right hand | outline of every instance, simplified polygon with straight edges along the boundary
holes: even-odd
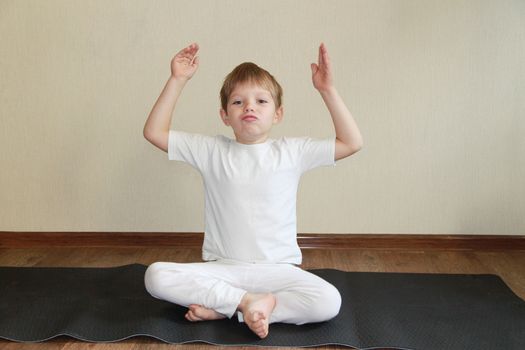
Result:
[[[194,43],[178,52],[174,57],[171,62],[171,73],[173,78],[178,79],[189,80],[197,70],[199,63],[199,57],[195,55],[199,49],[198,43]]]

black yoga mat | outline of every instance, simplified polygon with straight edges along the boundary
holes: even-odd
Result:
[[[144,289],[143,278],[146,266],[136,264],[113,268],[30,268],[0,267],[0,338],[23,342],[38,342],[64,335],[91,342],[113,342],[136,336],[148,336],[170,343],[203,342],[224,345],[290,346],[315,346],[331,344],[344,345],[364,349],[383,347],[425,350],[440,349],[525,349],[525,302],[515,295],[499,277],[491,275],[465,275],[345,272],[334,270],[313,270],[312,272],[333,283],[341,291],[343,302],[340,314],[329,322],[299,326],[272,323],[268,338],[260,340],[243,324],[234,319],[194,323],[184,320],[185,308],[152,298]]]

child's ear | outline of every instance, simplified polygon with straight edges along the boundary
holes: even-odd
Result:
[[[225,110],[221,108],[220,111],[220,115],[221,119],[226,126],[230,126],[229,118],[228,117],[226,111],[223,111]]]
[[[276,110],[273,123],[276,124],[281,122],[283,118],[284,112],[283,106],[281,106]]]

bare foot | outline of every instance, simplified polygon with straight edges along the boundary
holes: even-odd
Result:
[[[269,332],[269,320],[276,304],[276,297],[272,294],[264,294],[246,293],[240,303],[239,308],[243,315],[244,321],[255,334],[261,338],[265,338]]]
[[[216,310],[206,308],[201,305],[192,304],[188,306],[188,311],[185,316],[186,319],[193,322],[197,321],[216,320],[225,318],[225,316],[215,311]]]

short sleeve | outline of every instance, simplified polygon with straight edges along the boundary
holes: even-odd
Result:
[[[320,139],[304,138],[299,150],[300,158],[301,159],[300,164],[302,172],[304,172],[322,166],[335,166],[335,139],[332,138],[328,139]]]
[[[198,169],[202,169],[207,164],[215,143],[215,138],[207,136],[172,130],[170,129],[168,141],[168,159],[173,160],[182,161],[187,163]]]

